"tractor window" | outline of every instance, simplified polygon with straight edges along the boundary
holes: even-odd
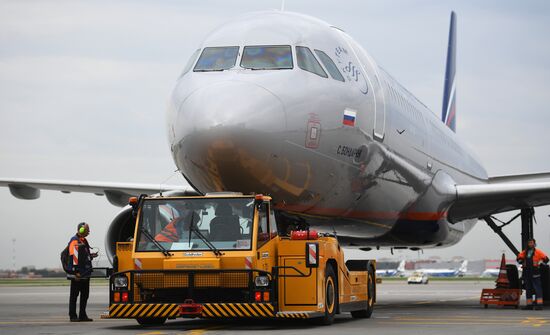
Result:
[[[237,198],[209,198],[147,199],[143,204],[139,221],[139,228],[137,236],[136,251],[159,251],[158,244],[170,251],[209,251],[208,243],[220,250],[250,250],[253,225],[253,219],[254,199],[249,197],[239,197]]]
[[[267,203],[261,203],[258,214],[259,218],[258,234],[257,241],[257,248],[259,248],[263,245],[270,240],[270,234],[268,226],[267,209]]]
[[[273,238],[277,236],[278,234],[277,225],[274,213],[273,208],[270,204],[270,209],[269,214],[270,212],[269,219],[269,223],[271,236],[269,237]]]

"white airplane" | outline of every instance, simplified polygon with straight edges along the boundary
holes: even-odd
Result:
[[[405,272],[405,260],[401,260],[396,269],[377,269],[376,272],[376,276],[381,277],[393,277],[402,276]]]
[[[461,264],[459,268],[451,269],[452,268],[444,269],[429,269],[431,268],[423,269],[419,269],[416,271],[419,271],[423,273],[428,275],[430,277],[460,277],[464,276],[467,272],[468,261],[464,260]]]
[[[550,183],[539,180],[550,177],[550,173],[496,177],[489,177],[480,162],[459,139],[455,132],[457,122],[455,73],[456,53],[456,16],[452,14],[441,117],[437,116],[379,65],[361,45],[340,28],[309,16],[282,11],[266,11],[246,14],[229,21],[212,32],[194,52],[173,90],[167,117],[167,133],[174,162],[189,184],[168,186],[72,181],[55,181],[11,178],[0,178],[0,186],[7,186],[14,196],[21,199],[38,199],[41,190],[57,190],[65,193],[82,192],[104,195],[114,205],[125,206],[129,196],[143,193],[194,194],[221,191],[255,192],[273,195],[277,223],[283,227],[310,227],[327,232],[336,231],[342,245],[366,250],[379,247],[409,248],[413,249],[445,247],[459,242],[478,220],[497,213],[550,204]],[[107,254],[112,257],[116,242],[127,240],[135,230],[130,207],[126,206],[112,221],[106,238]]]
[[[492,269],[487,269],[482,272],[480,276],[483,277],[496,277],[499,275],[500,271],[500,269],[494,268],[490,268]]]

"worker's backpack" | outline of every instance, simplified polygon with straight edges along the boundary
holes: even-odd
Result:
[[[67,245],[63,250],[60,255],[60,259],[62,266],[63,270],[68,274],[73,274],[73,272],[69,267],[70,256],[69,251],[69,245]]]

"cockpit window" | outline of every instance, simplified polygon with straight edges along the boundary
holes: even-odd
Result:
[[[189,60],[180,76],[181,77],[187,73],[188,72],[189,72],[196,60],[199,54],[200,50],[201,49],[197,49],[192,55]]]
[[[204,49],[198,61],[194,68],[194,72],[218,71],[222,71],[231,68],[235,65],[238,54],[239,48],[238,46],[232,46],[230,47],[208,47]]]
[[[327,78],[328,76],[314,56],[310,49],[305,47],[296,46],[297,63],[298,67],[304,70],[318,75],[322,77]]]
[[[246,46],[244,49],[241,61],[241,67],[254,70],[264,70],[287,69],[293,69],[293,64],[292,55],[290,46]]]
[[[338,68],[329,56],[324,52],[320,50],[315,50],[315,52],[320,60],[327,70],[332,78],[336,80],[344,82],[344,78],[338,69]]]

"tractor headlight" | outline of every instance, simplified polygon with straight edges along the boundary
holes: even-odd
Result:
[[[126,276],[120,276],[114,278],[114,287],[117,288],[127,288],[128,286],[128,280]]]
[[[269,278],[266,276],[257,276],[254,281],[256,287],[265,287],[269,286]]]

